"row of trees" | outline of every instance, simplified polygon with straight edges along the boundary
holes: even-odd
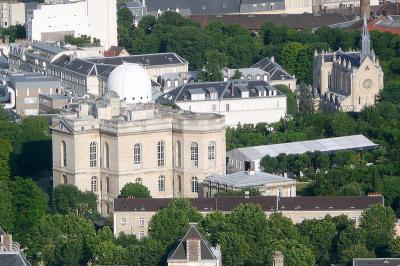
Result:
[[[321,220],[309,220],[296,225],[280,213],[276,213],[267,218],[260,206],[251,204],[241,205],[228,214],[217,211],[204,217],[190,205],[190,201],[183,199],[175,199],[166,207],[155,214],[149,224],[149,236],[139,240],[134,236],[122,234],[116,239],[110,228],[106,226],[96,231],[92,223],[83,217],[71,214],[45,215],[34,229],[32,235],[32,250],[47,265],[78,265],[90,261],[103,265],[164,265],[168,255],[176,246],[187,230],[189,222],[197,222],[201,230],[213,245],[220,244],[224,265],[271,265],[273,251],[282,251],[285,256],[285,265],[328,265],[334,263],[338,265],[351,265],[353,257],[397,256],[400,252],[400,240],[394,238],[394,228],[395,216],[390,208],[378,205],[373,206],[364,212],[358,227],[344,215],[333,218],[328,216]]]

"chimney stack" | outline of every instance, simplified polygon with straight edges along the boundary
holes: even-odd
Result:
[[[284,257],[281,251],[275,251],[273,255],[273,266],[284,266]]]
[[[12,246],[13,242],[12,239],[12,235],[8,234],[3,234],[5,235],[1,235],[0,250],[11,251],[12,251]]]

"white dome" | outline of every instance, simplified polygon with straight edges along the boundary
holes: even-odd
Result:
[[[108,80],[108,86],[109,90],[117,93],[121,100],[124,100],[128,103],[144,103],[152,101],[152,94],[151,81],[145,69],[143,69],[140,65],[131,63],[125,63],[118,66],[110,73]]]

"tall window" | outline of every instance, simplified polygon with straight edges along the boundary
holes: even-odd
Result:
[[[134,147],[134,166],[135,168],[139,168],[141,166],[142,156],[142,148],[141,144],[135,144]]]
[[[158,166],[164,166],[165,164],[165,145],[164,141],[159,141],[157,144],[157,156]]]
[[[96,167],[97,165],[97,143],[95,142],[91,142],[90,145],[90,167]]]
[[[181,177],[182,176],[178,175],[178,189],[179,195],[182,191],[182,187],[181,182],[182,182]]]
[[[177,166],[180,167],[181,167],[182,159],[182,150],[181,143],[179,140],[177,143]]]
[[[158,179],[158,189],[160,192],[165,191],[165,178],[164,176],[160,176]]]
[[[135,181],[135,183],[140,184],[142,184],[142,178],[136,178]]]
[[[208,158],[209,160],[213,160],[215,159],[216,143],[214,141],[210,141],[212,142],[209,142],[208,149]]]
[[[105,164],[105,168],[107,168],[108,170],[109,166],[109,147],[108,143],[105,143],[104,152]]]
[[[198,144],[194,142],[191,144],[190,151],[191,158],[192,164],[193,166],[198,167],[198,158],[199,160],[198,153]]]
[[[110,186],[109,177],[105,177],[105,187],[106,185],[105,189],[106,193],[110,193]]]
[[[62,177],[63,177],[63,184],[66,185],[68,184],[67,177],[64,173]]]
[[[93,193],[97,192],[98,185],[97,181],[97,177],[95,176],[94,175],[91,179],[91,190]]]
[[[66,148],[66,144],[63,140],[61,143],[61,160],[62,166],[66,167],[67,165],[67,161],[66,159],[67,155]]]
[[[192,185],[191,183],[191,188],[192,192],[197,193],[198,191],[198,178],[196,177],[192,177],[192,182],[191,180]]]

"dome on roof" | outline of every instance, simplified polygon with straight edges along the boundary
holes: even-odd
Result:
[[[143,69],[140,65],[131,63],[125,63],[118,66],[110,73],[108,80],[108,87],[110,91],[116,92],[119,96],[121,100],[124,100],[128,103],[146,103],[152,101],[152,92],[151,81],[145,69]]]

